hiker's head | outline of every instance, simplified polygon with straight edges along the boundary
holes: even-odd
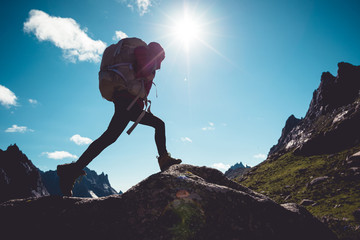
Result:
[[[153,59],[156,63],[156,69],[160,69],[161,65],[161,63],[164,59],[165,58],[165,54],[164,50],[160,44],[156,42],[152,42],[150,43],[149,43],[148,47]]]

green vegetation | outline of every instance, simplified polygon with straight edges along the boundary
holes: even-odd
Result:
[[[315,204],[306,207],[308,211],[318,218],[325,220],[331,229],[341,238],[352,236],[360,231],[360,222],[354,219],[353,212],[360,207],[360,175],[355,176],[353,171],[345,164],[346,157],[360,150],[360,145],[350,149],[334,154],[312,156],[308,157],[294,155],[293,152],[289,152],[274,160],[268,160],[262,163],[248,175],[241,179],[235,179],[241,184],[270,197],[275,201],[279,203],[294,202],[299,204],[304,199],[309,199],[315,201]],[[327,176],[327,179],[311,186],[309,184],[314,178]]]
[[[167,223],[171,225],[168,230],[170,231],[172,236],[172,240],[195,239],[197,234],[203,227],[205,223],[205,218],[204,213],[200,206],[197,203],[190,199],[177,199],[171,203],[165,212],[166,215],[168,215],[169,222]]]

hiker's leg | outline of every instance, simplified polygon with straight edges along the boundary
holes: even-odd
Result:
[[[144,116],[140,122],[138,123],[145,125],[150,126],[155,128],[155,141],[159,155],[160,156],[167,153],[166,144],[165,125],[165,123],[159,118],[154,115],[147,112],[146,112]],[[137,119],[133,116],[131,120],[134,121]]]
[[[159,154],[158,161],[161,171],[165,171],[167,169],[171,166],[176,164],[180,164],[182,161],[178,159],[171,157],[169,153],[167,152],[166,145],[165,126],[164,122],[159,118],[150,113],[146,112],[140,123],[141,124],[153,127],[155,128],[155,140],[157,148]],[[131,120],[135,122],[138,115],[137,113],[137,115],[133,113],[131,115]]]
[[[130,120],[129,114],[125,107],[119,104],[115,104],[115,112],[109,125],[107,129],[100,137],[90,144],[86,151],[82,154],[78,160],[77,159],[76,165],[81,169],[85,168],[93,159],[97,156],[107,147],[116,141],[126,127]]]

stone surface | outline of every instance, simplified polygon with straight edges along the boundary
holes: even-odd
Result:
[[[9,201],[0,205],[0,225],[3,229],[2,234],[8,234],[17,240],[24,236],[36,236],[38,240],[51,238],[64,239],[79,237],[83,239],[230,239],[287,239],[297,240],[310,239],[336,239],[332,232],[309,213],[306,209],[295,204],[280,205],[263,195],[259,194],[228,179],[219,170],[203,167],[197,167],[189,165],[174,165],[164,172],[152,175],[133,187],[123,194],[95,199],[48,197]]]

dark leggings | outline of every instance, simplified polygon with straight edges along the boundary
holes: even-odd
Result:
[[[136,121],[137,117],[138,117],[142,110],[136,103],[130,111],[126,110],[131,101],[132,100],[118,98],[114,100],[115,112],[109,125],[107,129],[100,137],[90,144],[86,151],[79,158],[76,163],[77,166],[82,169],[85,167],[108,146],[115,142],[124,130],[130,121]],[[143,118],[139,123],[145,125],[150,126],[155,128],[155,140],[159,156],[167,153],[166,147],[165,126],[164,122],[160,119],[152,114],[146,112]]]

